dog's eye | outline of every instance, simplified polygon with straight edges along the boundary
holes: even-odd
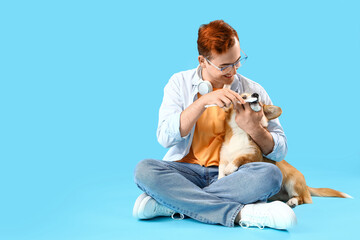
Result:
[[[246,95],[241,97],[244,99],[248,98],[247,97]]]

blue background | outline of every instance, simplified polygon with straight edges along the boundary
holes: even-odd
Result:
[[[359,89],[360,19],[358,1],[305,1],[176,1],[15,1],[0,1],[0,239],[7,239],[189,239],[225,239],[230,238],[265,239],[336,239],[346,237],[353,238],[358,232],[360,168],[358,87]],[[355,199],[313,198],[315,204],[298,206],[295,210],[299,224],[294,230],[287,232],[270,229],[260,230],[248,230],[203,224],[190,219],[179,221],[163,218],[147,221],[132,219],[132,208],[135,200],[141,192],[133,182],[133,172],[137,163],[144,158],[161,159],[166,152],[156,140],[158,110],[162,100],[163,88],[173,73],[197,67],[197,30],[200,25],[217,19],[223,19],[237,30],[242,48],[250,58],[238,72],[263,85],[276,105],[282,107],[283,113],[280,119],[288,139],[289,151],[286,159],[304,174],[310,187],[333,187],[352,195]]]

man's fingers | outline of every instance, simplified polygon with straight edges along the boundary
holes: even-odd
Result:
[[[233,95],[236,97],[237,101],[241,103],[241,104],[245,104],[246,103],[244,99],[237,93],[233,91]]]
[[[234,104],[235,102],[235,106],[239,101],[242,104],[246,103],[245,102],[243,98],[242,100],[242,97],[236,92],[232,90],[228,89],[226,89],[229,94],[229,98],[231,95],[231,98],[233,102]]]
[[[240,105],[242,107],[237,110],[244,110],[246,106],[247,105],[248,105],[242,97],[237,93],[234,91],[230,89],[224,89],[216,93],[217,97],[216,105],[217,105],[220,107],[230,107],[231,104],[233,104],[235,109],[236,105]],[[247,106],[247,108],[251,108],[248,106]]]
[[[221,107],[221,108],[225,106],[225,103],[221,100],[220,99],[216,101],[216,105],[219,107]]]
[[[221,98],[221,100],[224,104],[225,107],[230,107],[230,106],[232,102],[233,101],[226,96],[225,96]]]
[[[245,111],[252,110],[250,106],[250,103],[246,103],[242,105],[244,105],[244,109],[247,110]]]
[[[238,103],[238,99],[232,94],[227,94],[226,96],[231,102],[235,107]]]
[[[236,109],[237,113],[239,113],[245,110],[244,108],[244,104],[238,103],[237,104],[235,107],[235,111]]]

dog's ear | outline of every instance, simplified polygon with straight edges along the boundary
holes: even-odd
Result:
[[[282,109],[279,107],[272,105],[263,105],[263,111],[267,119],[270,120],[278,118],[282,113]]]

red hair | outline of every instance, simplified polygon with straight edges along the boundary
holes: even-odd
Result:
[[[226,23],[222,20],[215,20],[208,24],[204,24],[200,26],[198,33],[198,38],[197,42],[199,55],[203,55],[205,57],[210,58],[212,57],[211,53],[214,52],[217,54],[221,54],[225,52],[235,44],[234,36],[239,40],[238,34],[230,25]]]

